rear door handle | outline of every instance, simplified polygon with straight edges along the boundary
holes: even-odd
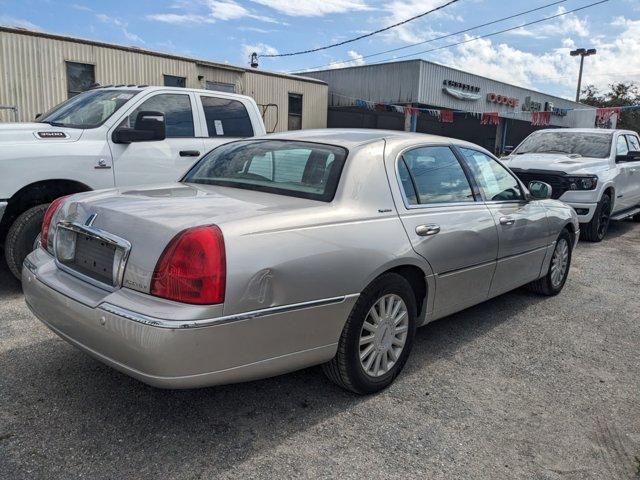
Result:
[[[200,154],[200,152],[196,150],[184,150],[179,152],[179,155],[183,157],[198,157]]]
[[[434,235],[440,232],[440,226],[436,224],[427,224],[425,225],[421,225],[417,226],[415,230],[417,235],[422,236],[427,236]]]
[[[515,219],[511,217],[507,217],[505,216],[500,218],[500,224],[505,225],[512,225],[515,223]]]

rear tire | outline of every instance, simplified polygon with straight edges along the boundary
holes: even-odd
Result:
[[[547,274],[543,277],[529,284],[528,288],[532,291],[538,294],[548,296],[554,296],[560,293],[566,282],[571,264],[573,241],[573,237],[566,228],[560,234],[557,240]]]
[[[343,388],[361,395],[374,393],[385,388],[392,383],[404,366],[411,350],[416,328],[416,302],[414,293],[408,281],[403,277],[395,273],[388,273],[381,276],[373,282],[362,292],[352,310],[341,334],[336,355],[332,360],[323,365],[323,370],[328,378]]]
[[[11,272],[17,279],[21,278],[22,265],[27,255],[33,251],[36,239],[40,232],[41,226],[44,216],[49,204],[44,204],[33,207],[19,215],[9,229],[5,242],[5,260]]]
[[[592,219],[581,230],[581,235],[583,239],[592,242],[599,242],[603,240],[608,230],[612,206],[612,202],[610,196],[604,193],[601,199],[597,206]]]

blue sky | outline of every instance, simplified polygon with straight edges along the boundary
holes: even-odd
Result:
[[[530,14],[452,37],[374,57],[361,58],[382,51],[411,45],[551,3],[555,0],[460,0],[441,11],[387,32],[343,46],[311,54],[277,59],[262,58],[260,68],[278,71],[296,71],[323,66],[359,65],[406,55],[410,58],[422,58],[512,83],[567,97],[573,97],[577,73],[577,59],[569,56],[569,50],[578,47],[596,47],[599,54],[586,60],[584,84],[595,84],[601,87],[615,81],[640,81],[640,0],[615,0],[549,21],[503,34],[423,54],[417,52],[483,35],[590,4],[597,0],[568,0]],[[266,53],[283,53],[316,47],[350,38],[397,22],[445,3],[441,0],[166,0],[111,1],[0,0],[0,25],[10,25],[246,66],[251,52]]]

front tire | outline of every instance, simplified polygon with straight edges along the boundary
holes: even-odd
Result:
[[[336,356],[330,361],[323,365],[324,372],[331,380],[343,388],[362,395],[376,392],[385,388],[392,383],[404,366],[411,350],[416,328],[416,300],[412,287],[405,278],[395,273],[388,273],[379,277],[362,292],[352,310],[341,335]]]
[[[572,253],[573,237],[566,228],[560,234],[557,240],[547,274],[543,277],[533,282],[528,285],[529,289],[541,295],[550,296],[554,296],[560,293],[566,282],[570,268]]]
[[[44,216],[49,204],[44,204],[33,207],[19,215],[9,229],[5,242],[5,260],[11,272],[17,279],[21,278],[22,265],[26,256],[34,250],[34,244],[39,233]]]
[[[594,213],[593,217],[589,223],[581,229],[581,234],[583,239],[592,242],[599,242],[603,240],[606,235],[609,226],[612,207],[612,201],[610,196],[605,193],[598,204]]]

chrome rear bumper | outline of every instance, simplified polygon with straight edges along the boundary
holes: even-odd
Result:
[[[192,322],[164,321],[103,302],[92,306],[75,300],[48,285],[39,278],[39,266],[29,260],[38,256],[32,253],[27,259],[22,273],[23,287],[26,303],[34,314],[55,333],[70,343],[104,363],[146,383],[160,388],[190,388],[237,382],[272,376],[329,361],[335,354],[340,333],[357,296],[348,296],[313,306],[301,305],[291,309],[273,309],[254,316],[252,311],[236,318],[222,317],[220,322],[212,321],[203,325]],[[69,274],[57,271],[57,276]]]

